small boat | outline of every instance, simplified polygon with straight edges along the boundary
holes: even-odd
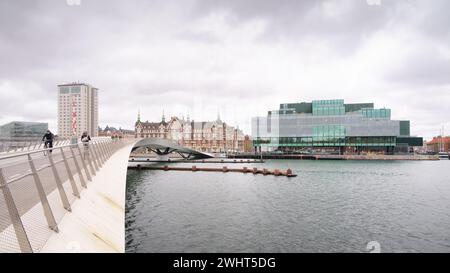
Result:
[[[438,155],[440,159],[450,159],[450,153],[443,152],[439,152]]]

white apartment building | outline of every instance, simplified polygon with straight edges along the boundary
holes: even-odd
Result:
[[[87,131],[90,136],[94,137],[98,136],[98,89],[88,84],[80,83],[71,83],[69,84],[58,85],[58,135],[63,138],[80,137],[83,132]]]

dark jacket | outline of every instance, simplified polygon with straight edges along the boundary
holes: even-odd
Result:
[[[91,141],[91,139],[89,135],[84,135],[84,133],[81,137],[81,141],[83,142],[83,138],[87,137],[87,139],[88,141],[86,142]]]
[[[42,141],[47,141],[49,142],[54,140],[54,136],[53,133],[49,132],[51,133],[45,133],[45,134],[42,139]]]

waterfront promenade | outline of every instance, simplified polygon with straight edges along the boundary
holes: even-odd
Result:
[[[243,154],[229,155],[228,158],[245,159],[287,159],[310,160],[415,160],[439,160],[439,156],[435,155],[428,155],[408,154],[386,155],[368,154],[370,155],[342,155],[320,154],[272,154],[264,153],[262,154],[248,153]]]

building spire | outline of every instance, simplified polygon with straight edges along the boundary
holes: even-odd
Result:
[[[221,121],[220,116],[220,111],[218,108],[217,113],[217,121],[220,122]]]
[[[162,118],[162,122],[165,122],[165,117],[164,110],[163,108]]]
[[[138,109],[138,115],[137,122],[138,122],[142,121],[140,119],[141,117],[140,113],[140,109]]]

